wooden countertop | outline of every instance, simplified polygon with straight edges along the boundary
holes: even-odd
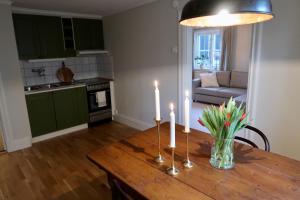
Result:
[[[89,154],[88,158],[98,166],[105,171],[118,179],[139,194],[148,199],[228,199],[232,200],[237,199],[300,199],[300,161],[293,160],[276,154],[270,153],[237,143],[235,147],[235,169],[224,171],[212,168],[209,162],[212,139],[210,135],[192,129],[190,136],[190,159],[195,164],[194,168],[188,170],[183,168],[182,162],[185,158],[185,147],[186,136],[181,133],[184,127],[176,125],[176,139],[177,144],[175,162],[181,173],[176,177],[172,177],[166,174],[166,169],[170,166],[171,160],[171,151],[167,147],[169,143],[169,124],[165,123],[161,125],[162,155],[166,158],[166,162],[162,165],[156,164],[153,160],[157,153],[157,137],[156,128],[154,128],[141,132],[130,138],[100,149]]]

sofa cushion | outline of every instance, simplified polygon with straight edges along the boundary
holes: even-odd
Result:
[[[202,73],[204,74],[200,74],[201,83],[201,87],[205,88],[208,87],[219,87],[218,81],[217,80],[216,73]]]
[[[248,81],[248,73],[246,72],[241,72],[233,71],[232,70],[231,75],[230,87],[235,88],[240,88],[247,89]]]
[[[230,87],[230,80],[231,72],[229,71],[218,71],[220,72],[216,72],[218,82],[220,86],[229,87]]]
[[[246,104],[247,98],[247,94],[245,94],[240,96],[239,96],[235,98],[234,99],[238,105],[241,104]]]
[[[247,90],[246,89],[238,88],[223,88],[219,90],[218,90],[216,95],[220,97],[230,98],[231,97],[235,98],[236,97],[243,95],[247,93]]]
[[[209,87],[207,88],[199,87],[197,88],[196,88],[194,93],[197,94],[212,96],[218,96],[218,91],[226,88],[218,87]]]
[[[207,73],[211,73],[211,71],[209,70],[201,69],[199,70],[193,70],[193,78],[195,79],[199,79],[200,78],[200,74]]]

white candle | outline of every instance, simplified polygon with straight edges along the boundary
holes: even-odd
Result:
[[[175,138],[175,120],[174,105],[172,102],[170,105],[170,111],[171,109],[170,116],[170,146],[171,148],[175,148],[176,147]]]
[[[190,132],[190,102],[189,95],[189,91],[186,91],[185,96],[185,119],[184,117],[185,121],[185,132]]]
[[[159,120],[157,121],[161,120],[160,113],[160,93],[158,87],[158,81],[156,81],[154,82],[155,88],[155,100],[156,116],[156,120]]]

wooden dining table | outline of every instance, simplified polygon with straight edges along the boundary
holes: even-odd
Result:
[[[295,160],[276,154],[267,152],[239,143],[235,143],[235,167],[230,170],[221,170],[213,168],[209,162],[211,149],[213,138],[208,134],[193,129],[189,135],[189,140],[190,160],[194,163],[194,167],[186,170],[183,166],[183,162],[186,157],[186,134],[182,133],[183,127],[176,124],[176,135],[175,166],[181,171],[178,175],[174,177],[167,174],[166,171],[171,164],[171,159],[172,151],[168,148],[169,140],[169,123],[163,123],[160,128],[162,155],[167,160],[162,164],[155,163],[154,159],[158,152],[158,137],[156,127],[143,131],[139,132],[132,137],[120,141],[111,145],[106,146],[88,154],[88,158],[101,169],[106,171],[108,175],[108,180],[111,186],[113,199],[119,199],[120,195],[124,195],[130,199],[157,199],[161,200],[166,199],[191,200],[196,199],[226,199],[230,200],[241,199],[278,199],[287,200],[291,199],[300,200],[300,161]]]

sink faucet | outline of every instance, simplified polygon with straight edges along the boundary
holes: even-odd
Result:
[[[45,68],[43,67],[39,67],[41,68],[38,68],[34,69],[36,68],[32,69],[32,72],[35,72],[39,74],[39,76],[45,76]]]

